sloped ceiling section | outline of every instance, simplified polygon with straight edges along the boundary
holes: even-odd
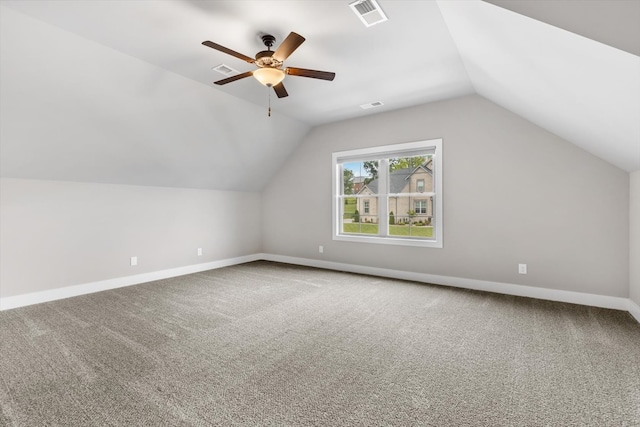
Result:
[[[0,175],[6,177],[239,190],[260,190],[313,126],[474,93],[479,94],[626,171],[640,170],[640,57],[480,0],[414,1],[378,0],[390,20],[366,29],[344,1],[90,0],[0,1]],[[211,40],[250,56],[263,49],[257,33],[270,32],[280,41],[292,30],[308,38],[285,65],[337,72],[334,82],[286,77],[289,98],[271,98],[274,115],[267,118],[267,89],[249,78],[222,87],[212,82],[225,77],[211,70],[222,62],[244,73],[253,66],[200,44],[204,40]],[[359,105],[382,100],[384,107],[362,111]]]
[[[211,90],[201,84],[44,23],[7,8],[2,8],[1,19],[0,55],[1,171],[3,177],[194,188],[259,191],[309,130],[309,125],[279,114],[267,118],[266,105],[261,107],[219,91]]]
[[[630,172],[640,169],[640,57],[485,2],[466,1],[438,1],[439,6],[459,50],[469,76],[477,93],[619,167]]]
[[[541,2],[540,0],[482,0],[571,32],[636,55],[640,57],[640,0],[581,0],[557,0]]]

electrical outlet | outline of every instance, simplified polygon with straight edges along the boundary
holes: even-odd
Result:
[[[323,249],[324,250],[322,245],[320,245],[318,251],[319,249],[319,253],[323,253]]]
[[[132,266],[136,266],[138,262],[138,260],[137,256],[134,256],[130,258],[130,265]]]
[[[518,273],[521,274],[526,275],[527,273],[527,264],[519,264],[518,267]]]
[[[202,256],[203,253],[202,248],[198,248],[197,250],[197,254],[198,256]]]

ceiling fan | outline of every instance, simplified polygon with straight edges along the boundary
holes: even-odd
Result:
[[[246,72],[214,82],[216,85],[223,85],[229,83],[251,76],[255,77],[260,83],[268,87],[273,87],[278,98],[289,96],[282,82],[286,75],[313,78],[331,81],[335,78],[335,73],[331,72],[321,71],[291,67],[282,68],[284,62],[305,40],[305,38],[292,31],[274,52],[271,48],[275,42],[275,37],[266,33],[260,37],[267,49],[259,52],[255,55],[255,59],[232,50],[210,41],[204,41],[202,44],[257,66],[256,70]]]

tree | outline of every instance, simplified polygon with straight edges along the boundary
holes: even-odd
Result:
[[[423,156],[414,156],[410,157],[389,159],[389,165],[390,171],[407,168],[414,168],[424,164],[427,162],[427,157]],[[378,178],[379,161],[364,161],[363,166],[370,176],[370,177],[365,180],[365,185]]]
[[[392,211],[390,211],[389,218],[389,224],[391,225],[395,225],[395,219],[394,212]]]
[[[413,168],[417,167],[426,163],[427,158],[423,156],[415,156],[411,157],[390,159],[390,170],[393,171],[399,169],[409,168]]]
[[[343,173],[343,194],[348,195],[354,194],[353,193],[353,186],[354,174],[352,170],[344,168]]]
[[[377,179],[378,175],[378,168],[379,164],[378,161],[364,161],[363,164],[364,169],[365,169],[370,177],[366,178],[364,182],[367,184],[376,179]]]
[[[358,223],[360,222],[360,217],[358,209],[355,209],[354,215],[353,218],[353,222]]]
[[[413,219],[416,215],[416,214],[415,210],[410,210],[406,212],[409,217],[409,224],[413,224]]]

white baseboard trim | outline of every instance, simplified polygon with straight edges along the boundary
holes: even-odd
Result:
[[[214,269],[260,260],[264,260],[355,273],[406,280],[519,296],[627,311],[640,323],[640,306],[628,298],[615,297],[543,288],[504,283],[396,270],[320,260],[263,253],[249,255],[182,267],[105,280],[9,297],[0,297],[0,311],[77,296],[174,277]]]
[[[152,272],[94,282],[26,294],[9,297],[0,297],[0,311],[46,302],[128,286],[209,270],[245,263],[262,259],[262,254],[244,256],[220,260],[199,264]]]
[[[311,259],[269,254],[261,254],[262,259],[279,262],[370,275],[421,282],[511,295],[591,306],[628,311],[640,321],[640,308],[628,298],[616,297],[559,290],[496,282],[404,271]],[[630,307],[630,302],[638,310],[635,315]]]
[[[629,299],[628,302],[628,310],[631,315],[640,323],[640,306],[633,301],[633,300]]]

